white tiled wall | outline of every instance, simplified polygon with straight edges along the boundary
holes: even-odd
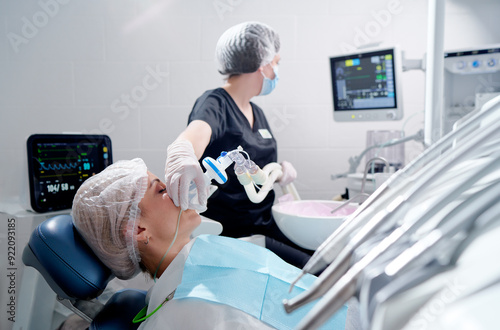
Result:
[[[23,192],[25,138],[33,133],[86,132],[104,132],[112,137],[115,159],[143,157],[152,171],[162,176],[166,147],[185,127],[188,114],[196,98],[204,91],[222,85],[214,60],[214,48],[219,35],[230,26],[246,20],[258,20],[270,24],[280,33],[282,44],[279,86],[271,95],[253,100],[263,107],[278,139],[280,160],[290,160],[299,172],[296,186],[304,199],[327,199],[345,190],[345,180],[331,181],[329,175],[344,172],[348,169],[348,158],[358,154],[365,148],[367,130],[404,128],[408,136],[423,128],[424,72],[408,72],[404,74],[404,95],[405,115],[402,121],[371,123],[334,123],[332,112],[328,57],[362,42],[382,42],[386,45],[400,44],[409,58],[423,58],[426,46],[426,24],[427,6],[425,0],[359,0],[355,1],[323,0],[304,1],[300,0],[96,0],[2,0],[0,4],[0,129],[0,197],[1,201],[14,200]],[[456,48],[500,43],[500,3],[495,0],[447,0],[445,48]],[[407,143],[406,148],[407,162],[415,157],[423,148],[416,143]]]

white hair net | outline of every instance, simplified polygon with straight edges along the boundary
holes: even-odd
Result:
[[[258,22],[246,22],[234,26],[225,31],[220,37],[216,46],[216,57],[219,63],[219,72],[224,75],[234,75],[255,72],[260,67],[271,62],[275,55],[279,52],[280,46],[279,36],[272,28],[265,24]]]
[[[136,237],[137,233],[136,225],[141,213],[138,205],[145,193],[148,185],[148,176],[147,167],[141,158],[125,161],[119,161],[109,166],[101,172],[89,178],[81,185],[76,194],[73,201],[72,215],[74,224],[78,231],[90,247],[103,263],[112,270],[115,276],[121,279],[130,279],[139,273],[141,269],[139,263],[141,259],[138,250]]]

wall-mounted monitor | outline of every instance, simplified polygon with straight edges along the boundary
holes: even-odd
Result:
[[[401,83],[402,65],[401,53],[397,47],[392,47],[341,55],[330,58],[330,64],[334,113],[334,121],[389,121],[402,119],[403,115]]]
[[[27,152],[30,199],[30,205],[32,210],[40,213],[60,210],[71,209],[74,196],[77,190],[84,181],[93,175],[98,173],[112,163],[112,150],[110,137],[103,135],[54,134],[53,134],[34,134],[27,139]]]

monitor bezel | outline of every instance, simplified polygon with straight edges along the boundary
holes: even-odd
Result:
[[[112,152],[112,145],[110,137],[106,135],[90,134],[31,134],[26,141],[29,185],[29,200],[31,209],[35,212],[40,213],[53,212],[71,209],[72,203],[61,203],[57,205],[41,205],[37,202],[40,192],[37,186],[36,188],[35,170],[32,159],[33,155],[33,146],[39,143],[73,143],[89,141],[95,143],[101,147],[108,147],[108,157],[106,161],[104,158],[98,159],[101,169],[113,163]]]
[[[366,49],[355,52],[329,57],[329,63],[331,86],[334,120],[340,122],[365,121],[388,121],[399,120],[403,118],[402,87],[401,88],[402,70],[402,53],[398,46],[375,48]],[[336,102],[336,89],[335,68],[332,64],[339,61],[372,56],[378,53],[392,51],[393,55],[393,61],[395,92],[395,98],[396,106],[392,108],[354,109],[338,109]]]

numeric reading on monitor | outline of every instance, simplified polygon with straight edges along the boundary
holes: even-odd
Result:
[[[32,144],[31,157],[31,163],[34,193],[32,203],[34,202],[35,208],[45,210],[56,210],[58,205],[71,206],[72,200],[81,183],[91,176],[103,170],[111,162],[110,151],[107,146],[100,141],[95,141],[82,139],[81,141],[44,141],[42,139]]]

